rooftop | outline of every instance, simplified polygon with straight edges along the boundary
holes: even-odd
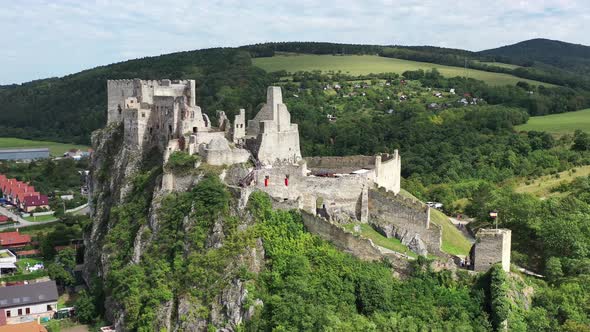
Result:
[[[0,288],[0,308],[8,308],[16,306],[20,306],[33,304],[51,302],[57,301],[58,297],[57,287],[56,286],[55,281],[45,281],[47,282],[42,282],[23,285],[3,287]]]

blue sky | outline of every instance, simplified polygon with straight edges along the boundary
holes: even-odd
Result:
[[[124,60],[179,51],[221,46],[236,46],[267,41],[325,41],[376,44],[431,45],[476,50],[487,49],[539,37],[590,45],[590,0],[499,0],[495,1],[407,0],[325,0],[271,1],[249,0],[159,0],[110,1],[106,0],[25,0],[13,1],[5,0],[0,7],[0,41],[0,84],[19,83],[41,78],[67,75],[81,70]]]

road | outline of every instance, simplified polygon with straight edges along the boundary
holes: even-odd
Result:
[[[14,228],[18,227],[19,228],[31,226],[44,224],[51,223],[58,221],[60,219],[58,219],[51,221],[44,221],[34,222],[28,221],[24,219],[18,215],[12,212],[4,207],[0,206],[0,214],[1,214],[5,215],[14,220],[19,222],[19,224],[11,224],[10,226],[2,227],[3,228]]]

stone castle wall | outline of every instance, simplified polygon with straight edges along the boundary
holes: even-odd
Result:
[[[267,193],[276,200],[290,200],[294,201],[299,199],[304,210],[315,214],[316,208],[320,208],[324,205],[329,215],[334,218],[343,220],[352,219],[360,220],[362,216],[362,198],[363,188],[369,185],[367,178],[361,175],[349,175],[335,178],[327,177],[306,176],[306,166],[302,165],[288,165],[269,167],[264,167],[255,171],[255,179],[253,185],[258,189]],[[284,183],[288,175],[288,184]],[[264,182],[268,176],[268,181]]]
[[[442,228],[436,224],[430,223],[430,212],[428,207],[419,202],[379,190],[369,190],[369,222],[384,235],[388,237],[394,237],[400,239],[403,244],[407,245],[413,250],[422,255],[428,253],[437,255],[442,254],[441,250],[442,240]]]
[[[369,239],[364,238],[347,231],[340,226],[320,217],[308,213],[302,212],[302,216],[304,224],[308,231],[319,236],[323,239],[329,241],[341,250],[350,254],[360,259],[368,261],[376,261],[384,258],[391,262],[397,272],[404,275],[409,274],[410,268],[409,258],[404,255],[392,252],[383,252]]]
[[[348,173],[355,170],[364,169],[373,169],[375,166],[375,156],[354,155],[356,156],[334,156],[308,157],[304,158],[307,163],[307,167],[312,170],[321,172],[322,171],[329,173]]]

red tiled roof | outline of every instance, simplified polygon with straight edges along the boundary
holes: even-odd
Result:
[[[5,246],[21,245],[25,245],[31,242],[31,238],[30,235],[22,234],[21,234],[17,231],[13,232],[10,232],[0,233],[0,245]]]
[[[5,222],[9,220],[10,219],[6,216],[2,215],[0,215],[0,223],[3,222]]]
[[[36,196],[30,196],[24,197],[23,202],[24,206],[27,207],[41,206],[48,205],[48,197],[44,195],[40,195]]]

